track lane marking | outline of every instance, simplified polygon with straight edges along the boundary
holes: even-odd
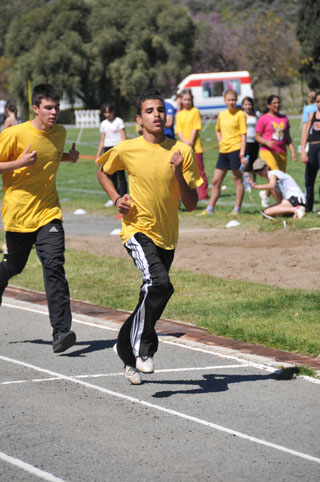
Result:
[[[170,369],[165,369],[155,370],[154,373],[170,373],[196,371],[213,370],[222,369],[241,368],[251,366],[248,364],[246,365],[226,365],[216,366],[194,367],[190,367]],[[4,385],[8,385],[28,383],[55,381],[60,379],[60,377],[53,377],[49,378],[44,378],[25,380],[16,380],[0,382],[0,386]],[[119,376],[123,376],[123,370],[122,372],[112,373],[94,374],[74,375],[73,378],[77,379],[102,378],[106,378]]]
[[[0,459],[23,470],[28,472],[44,480],[51,482],[65,482],[64,480],[53,475],[49,473],[31,465],[21,460],[14,457],[8,455],[0,451]]]
[[[46,369],[18,360],[0,355],[1,360],[28,368],[43,373],[83,386],[87,388],[99,391],[99,392],[145,406],[152,409],[187,420],[236,437],[270,448],[316,463],[320,464],[320,458],[291,449],[281,445],[266,441],[220,425],[174,410],[166,408],[156,404],[104,388],[63,374]]]

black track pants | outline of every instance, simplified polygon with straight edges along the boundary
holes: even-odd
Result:
[[[0,264],[0,296],[7,285],[10,278],[22,272],[26,264],[33,245],[35,245],[37,254],[40,260],[42,265],[45,288],[49,312],[50,323],[53,329],[53,333],[70,331],[71,323],[70,299],[68,283],[65,276],[64,265],[65,260],[64,255],[65,245],[64,230],[60,220],[54,220],[34,232],[28,233],[6,232],[6,241],[8,253],[4,255],[3,261]]]
[[[158,346],[158,338],[155,330],[155,326],[174,290],[169,277],[169,270],[174,257],[174,250],[167,250],[157,247],[150,238],[141,233],[137,233],[124,245],[132,258],[135,264],[142,274],[142,284],[140,290],[139,302],[134,311],[125,322],[120,330],[117,343],[118,354],[123,361],[125,365],[135,366],[136,362],[136,357],[147,356],[152,357],[157,350]]]

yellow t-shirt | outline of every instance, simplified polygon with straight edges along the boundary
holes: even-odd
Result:
[[[129,183],[129,189],[133,202],[129,211],[122,219],[122,230],[120,234],[123,243],[127,242],[134,233],[140,232],[150,237],[157,246],[170,250],[176,247],[178,236],[178,214],[180,193],[177,180],[174,175],[170,160],[174,152],[179,149],[184,159],[183,166],[183,176],[191,189],[195,189],[203,183],[199,173],[192,149],[184,143],[167,138],[161,144],[154,144],[147,142],[143,136],[129,140],[122,141],[99,158],[98,163],[103,165],[104,173],[111,174],[118,170],[125,169],[128,175]]]
[[[192,131],[195,130],[200,131],[202,127],[201,120],[200,111],[194,107],[189,110],[184,109],[179,112],[176,117],[176,124],[175,131],[177,135],[180,131],[186,140],[190,140]],[[194,149],[195,153],[202,153],[203,151],[201,141],[199,134],[198,135],[195,142]]]
[[[20,168],[3,174],[3,188],[4,196],[2,204],[2,220],[6,231],[21,232],[33,232],[54,219],[62,219],[62,214],[56,189],[56,175],[63,152],[66,134],[64,127],[57,125],[53,126],[49,131],[41,131],[37,129],[29,122],[10,127],[2,132],[0,136],[0,162],[8,162],[18,159],[28,146],[32,145],[30,150],[37,150],[37,160],[33,166]]]
[[[219,113],[216,126],[216,131],[219,131],[221,133],[222,139],[219,145],[219,151],[222,153],[229,153],[240,149],[241,145],[241,134],[247,134],[246,119],[245,115],[242,110],[238,110],[234,113],[231,113],[228,109]]]

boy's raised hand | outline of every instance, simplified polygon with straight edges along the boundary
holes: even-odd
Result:
[[[173,167],[173,171],[175,175],[176,173],[177,172],[182,173],[183,156],[182,155],[180,151],[181,150],[178,150],[174,152],[171,158],[170,163]]]
[[[19,161],[20,166],[18,167],[26,167],[31,166],[34,164],[35,164],[37,157],[37,152],[34,150],[30,151],[31,147],[31,145],[29,145],[22,154],[19,159],[20,163]]]
[[[79,153],[75,148],[75,142],[73,142],[72,145],[71,149],[69,151],[68,156],[68,160],[73,163],[76,163],[79,157]]]

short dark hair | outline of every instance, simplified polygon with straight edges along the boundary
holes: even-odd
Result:
[[[281,101],[281,100],[280,96],[276,95],[270,95],[267,99],[267,105],[270,105],[274,99],[278,99],[280,103]]]
[[[32,93],[32,105],[37,105],[35,106],[39,107],[42,99],[51,99],[58,102],[60,101],[60,95],[58,91],[53,85],[49,84],[42,83],[35,86]]]
[[[109,103],[104,103],[101,108],[102,113],[104,113],[106,109],[108,109],[110,113],[115,113],[115,108],[113,104]]]
[[[142,110],[142,103],[147,100],[150,99],[155,99],[160,100],[163,104],[164,108],[165,107],[164,100],[161,95],[159,91],[155,89],[151,90],[150,90],[143,94],[138,97],[136,104],[137,115],[141,116]]]

